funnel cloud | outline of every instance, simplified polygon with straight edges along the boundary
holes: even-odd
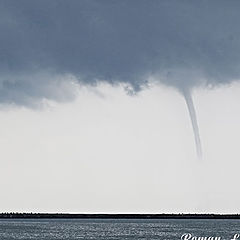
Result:
[[[195,108],[193,102],[193,100],[191,94],[189,90],[185,90],[184,92],[183,90],[183,95],[185,99],[186,103],[189,113],[193,129],[195,141],[196,146],[196,150],[198,158],[201,159],[202,157],[202,149],[200,137],[198,123]]]

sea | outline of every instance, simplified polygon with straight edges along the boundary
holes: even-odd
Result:
[[[239,236],[235,235],[240,233],[240,220],[218,220],[176,219],[178,220],[170,219],[104,219],[5,219],[0,219],[0,240],[11,240],[16,239],[27,240],[31,239],[42,240],[49,240],[62,239],[73,240],[77,239],[106,240],[112,239],[121,240],[135,240],[139,239],[143,240],[160,239],[178,240],[182,239],[197,240],[214,240],[225,239],[230,240]]]

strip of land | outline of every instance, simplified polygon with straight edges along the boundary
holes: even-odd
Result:
[[[39,219],[43,218],[52,219],[240,219],[240,215],[238,214],[78,214],[58,213],[0,213],[0,219],[10,219],[8,218],[14,219],[18,218],[31,219]]]

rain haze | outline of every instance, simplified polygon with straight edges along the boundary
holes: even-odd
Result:
[[[65,212],[145,212],[159,213],[166,212],[199,212],[232,213],[239,212],[240,193],[237,188],[239,163],[240,110],[238,105],[240,98],[240,58],[239,1],[190,1],[164,0],[102,1],[24,0],[0,0],[0,141],[1,151],[0,155],[2,171],[0,184],[2,191],[0,211]]]

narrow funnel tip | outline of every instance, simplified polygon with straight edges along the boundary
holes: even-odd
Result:
[[[188,110],[190,117],[192,125],[195,140],[196,150],[196,151],[198,159],[202,159],[202,150],[201,141],[200,137],[199,130],[196,113],[192,97],[191,92],[189,89],[186,89],[182,91],[183,95],[185,99]]]

